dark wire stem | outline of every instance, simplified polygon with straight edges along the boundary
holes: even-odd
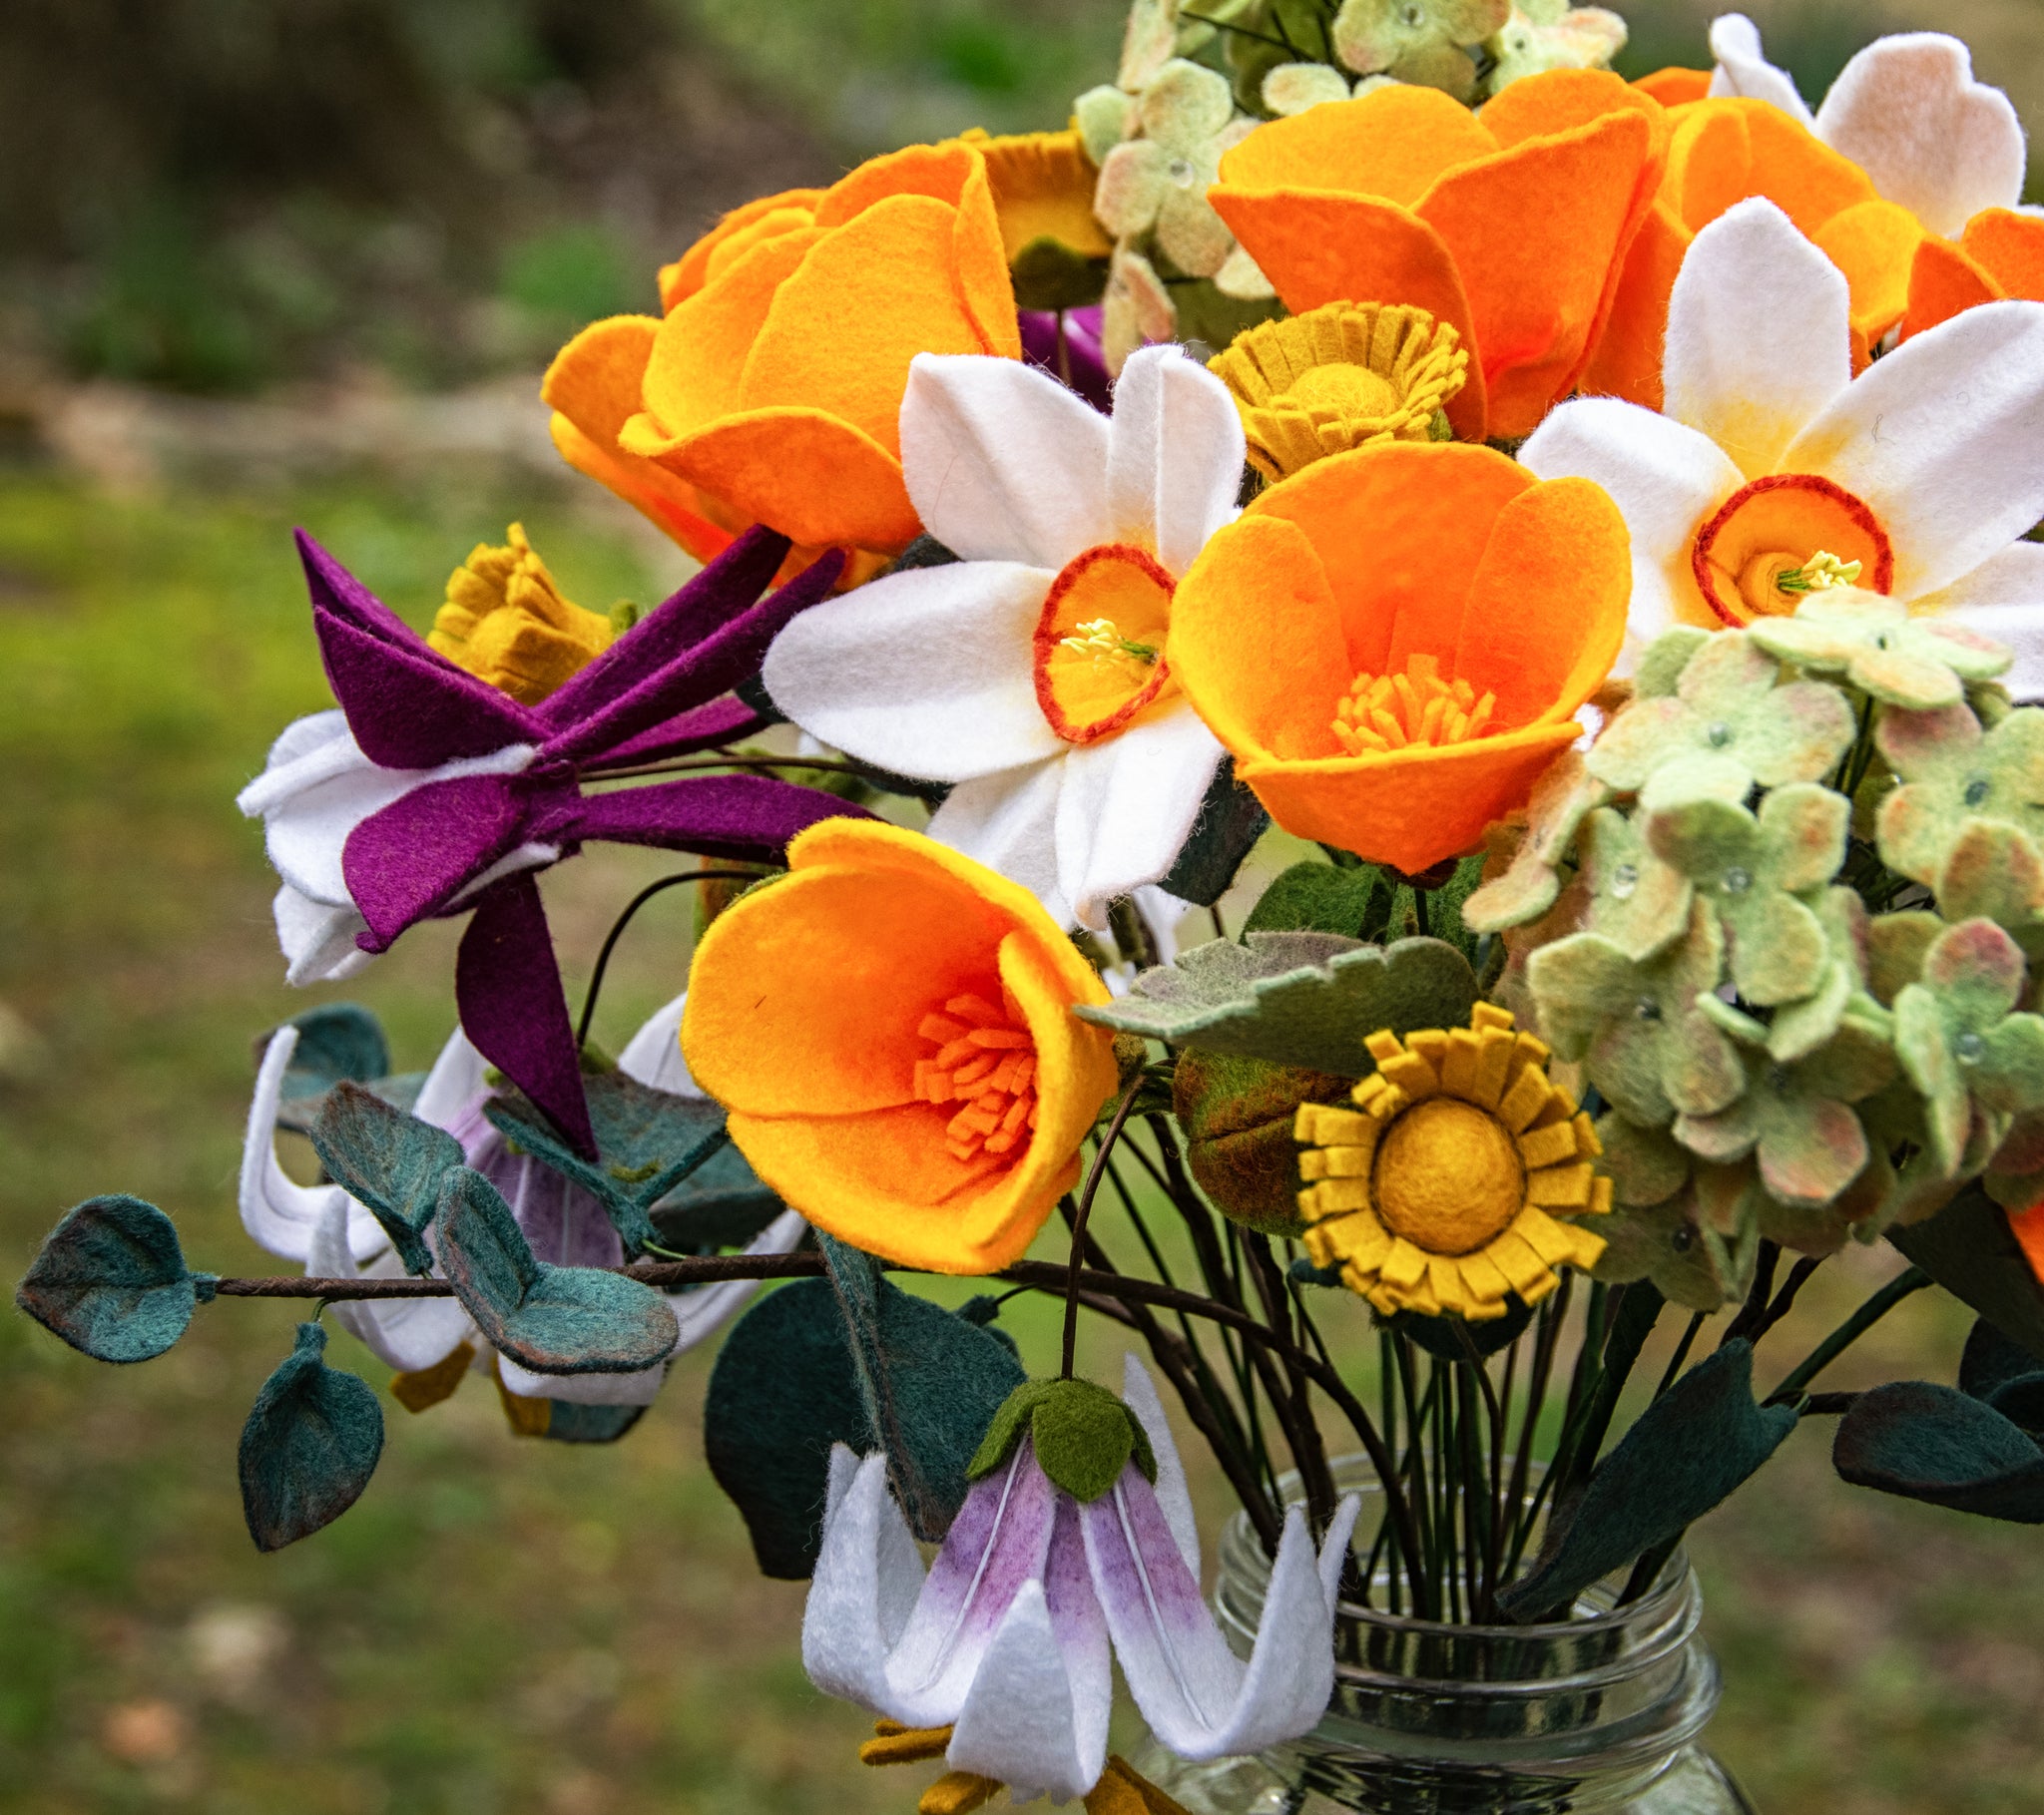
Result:
[[[751,882],[761,879],[759,870],[700,869],[663,878],[642,889],[626,906],[606,936],[593,970],[578,1023],[576,1038],[578,1050],[587,1042],[610,959],[626,928],[645,904],[664,891],[689,883],[717,880],[740,880]]]
[[[1071,1282],[1067,1295],[1063,1329],[1061,1378],[1069,1380],[1074,1374],[1079,1298],[1079,1280],[1084,1254],[1085,1229],[1097,1190],[1112,1151],[1121,1134],[1144,1080],[1140,1068],[1124,1090],[1114,1116],[1100,1143],[1079,1199],[1072,1225]]]
[[[588,780],[597,781],[644,778],[670,774],[733,769],[751,771],[788,769],[840,773],[870,779],[869,771],[850,761],[835,758],[747,756],[720,754],[697,757],[674,758],[638,765],[609,768],[594,765],[582,771]]]
[[[1833,1360],[1904,1299],[1934,1282],[1920,1267],[1912,1266],[1866,1299],[1779,1384],[1766,1403],[1770,1405],[1789,1403]]]
[[[1709,1313],[1699,1311],[1692,1314],[1691,1320],[1673,1353],[1655,1390],[1654,1399],[1658,1401],[1673,1385],[1680,1373]]]

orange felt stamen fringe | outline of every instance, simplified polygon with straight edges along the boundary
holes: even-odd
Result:
[[[1411,745],[1446,746],[1484,736],[1496,706],[1495,692],[1478,693],[1466,680],[1444,681],[1436,656],[1409,656],[1405,673],[1375,677],[1366,673],[1358,675],[1347,694],[1339,701],[1331,728],[1347,754],[1381,753]]]
[[[919,1100],[938,1105],[957,1103],[966,1105],[946,1127],[947,1151],[963,1162],[982,1152],[1008,1154],[1037,1124],[1038,1107],[1035,1088],[1036,1054],[1018,1006],[998,1007],[971,993],[946,1001],[943,1012],[927,1015],[917,1029],[921,1037],[939,1048],[934,1057],[915,1062],[912,1085]]]

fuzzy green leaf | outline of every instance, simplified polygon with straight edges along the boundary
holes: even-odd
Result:
[[[243,1430],[239,1452],[239,1469],[247,1526],[259,1551],[271,1552],[318,1531],[345,1512],[363,1492],[380,1458],[384,1424],[375,1392],[353,1374],[328,1368],[322,1359],[327,1337],[318,1323],[299,1324],[293,1351],[264,1382]]]

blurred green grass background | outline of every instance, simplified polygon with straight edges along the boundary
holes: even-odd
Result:
[[[259,838],[231,805],[281,724],[326,702],[287,530],[302,522],[417,625],[468,548],[522,518],[573,598],[660,598],[683,565],[602,493],[510,462],[386,446],[373,459],[289,458],[331,400],[514,373],[518,433],[538,430],[535,363],[588,316],[651,302],[651,268],[724,207],[921,133],[1049,123],[1111,64],[1120,7],[1091,0],[621,0],[605,10],[543,0],[18,0],[0,22],[0,1000],[19,1021],[0,1067],[0,1273],[15,1278],[64,1206],[116,1187],[165,1204],[201,1267],[264,1271],[232,1204],[255,1034],[308,1004],[281,984]],[[862,1718],[812,1692],[798,1668],[799,1586],[766,1583],[700,1456],[703,1355],[688,1359],[637,1432],[606,1450],[516,1440],[479,1382],[421,1418],[389,1405],[385,1459],[365,1499],[327,1533],[263,1559],[242,1529],[233,1456],[249,1401],[289,1342],[289,1305],[217,1304],[166,1360],[120,1371],[85,1361],[12,1312],[0,1317],[0,1810],[492,1815],[910,1809],[922,1779],[854,1763]],[[1828,1470],[1828,1428],[1816,1420],[1694,1543],[1728,1686],[1715,1742],[1770,1815],[1999,1815],[2044,1804],[2044,1540],[1846,1489]],[[1982,72],[2028,100],[2044,25],[2032,0],[1775,4],[1754,8],[1811,95],[1875,31],[1935,23],[1973,36]],[[204,392],[264,390],[271,403],[186,406],[210,430],[203,462],[137,437],[117,411],[84,474],[34,452],[47,412],[137,381]],[[403,1066],[427,1064],[448,1028],[453,928],[425,926],[344,990],[383,1016]],[[665,865],[655,856],[598,848],[546,880],[573,993],[621,900]],[[614,1045],[684,980],[688,908],[671,896],[634,927],[614,968],[598,1033]],[[1967,1318],[1924,1293],[1887,1321],[1826,1383],[1952,1377]],[[1897,1262],[1879,1249],[1826,1269],[1767,1354],[1778,1374]],[[1635,6],[1633,68],[1703,61],[1701,6]],[[1038,1362],[1054,1342],[1048,1308],[1020,1299],[1008,1315]],[[374,1361],[339,1335],[331,1358],[382,1383]],[[1362,1311],[1332,1302],[1326,1321],[1354,1344]],[[1203,1473],[1209,1551],[1226,1501]]]

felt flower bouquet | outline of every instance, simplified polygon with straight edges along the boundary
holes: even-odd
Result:
[[[768,1574],[812,1581],[801,1648],[812,1680],[879,1718],[869,1762],[928,1763],[930,1815],[1011,1790],[1123,1813],[1178,1806],[1107,1744],[1114,1664],[1159,1744],[1196,1761],[1296,1743],[1320,1721],[1370,1610],[1450,1626],[1549,1625],[1630,1605],[1663,1585],[1686,1527],[1755,1473],[1800,1420],[1829,1418],[1846,1481],[1985,1517],[2044,1524],[2044,244],[2015,114],[1947,37],[1885,38],[1854,59],[1813,115],[1737,15],[1714,29],[1715,71],[1610,74],[1625,26],[1603,10],[1491,0],[1136,0],[1117,80],[1078,98],[1067,131],[916,146],[733,213],[659,275],[662,312],[588,327],[545,377],[559,449],[703,564],[664,605],[600,616],[567,601],[521,529],[468,557],[423,639],[308,536],[300,544],[333,708],[285,727],[242,797],[280,877],[274,919],[291,983],[347,979],[426,917],[462,917],[452,1036],[428,1074],[397,1074],[372,1016],[328,1000],[263,1038],[239,1190],[248,1233],[304,1277],[193,1272],[163,1211],[122,1195],[72,1209],[19,1287],[20,1306],[92,1355],[148,1360],[218,1296],[309,1298],[380,1360],[410,1413],[484,1375],[517,1433],[577,1443],[621,1438],[687,1347],[722,1336],[704,1415],[707,1454]],[[316,1532],[364,1491],[384,1436],[378,1393],[328,1362],[315,1315],[251,1412],[239,1463],[251,1533],[267,1550]],[[539,878],[599,840],[697,858],[625,905],[571,1011]],[[1822,1370],[1894,1302],[1935,1283],[1980,1314],[1957,1381],[1824,1392]],[[590,1038],[609,954],[658,890],[695,885],[700,933],[669,1005],[610,1056]],[[1209,1452],[1270,1564],[1259,1615],[1227,1634],[1203,1598],[1200,1541],[1168,1405]],[[1829,1256],[1884,1240],[1909,1264],[1811,1353],[1767,1340]],[[1062,1358],[1025,1373],[1007,1307],[1030,1292],[1062,1303]],[[1110,1383],[1076,1369],[1079,1316],[1119,1325],[1131,1357]],[[916,1272],[987,1280],[956,1312],[909,1288]],[[310,1139],[318,1183],[284,1169],[277,1132]]]

